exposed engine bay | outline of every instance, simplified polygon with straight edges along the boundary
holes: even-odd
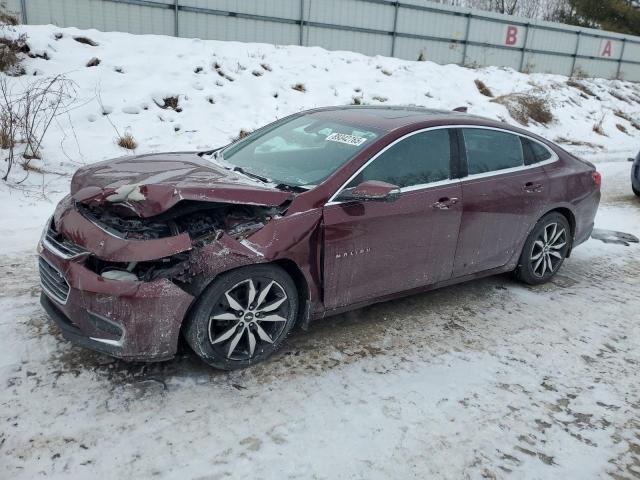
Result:
[[[130,211],[118,209],[118,205],[94,207],[76,203],[76,208],[87,219],[113,235],[128,240],[146,240],[170,237],[187,232],[195,246],[210,241],[223,232],[237,239],[242,239],[261,228],[276,215],[282,214],[286,207],[270,207],[247,205],[188,201],[184,201],[167,211],[153,217],[143,218],[132,216]]]
[[[183,201],[167,211],[152,217],[144,218],[132,216],[131,211],[119,208],[118,204],[97,206],[90,206],[77,202],[75,207],[81,215],[110,234],[123,239],[140,241],[173,237],[187,232],[194,248],[201,247],[218,239],[224,233],[240,241],[262,228],[273,218],[285,212],[286,205],[278,207],[223,203]],[[85,266],[106,279],[137,281],[151,281],[161,278],[169,278],[178,282],[186,282],[193,274],[190,250],[153,261],[135,262],[116,262],[103,260],[94,255],[89,256],[85,261]]]

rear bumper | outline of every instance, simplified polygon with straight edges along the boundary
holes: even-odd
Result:
[[[638,191],[640,191],[640,161],[636,160],[633,164],[632,166],[631,173],[631,181],[633,188],[634,188]]]
[[[44,248],[40,257],[61,274],[69,288],[65,299],[57,291],[53,291],[50,283],[43,281],[41,303],[44,309],[61,330],[65,338],[78,345],[126,360],[155,361],[171,358],[176,353],[181,324],[192,301],[193,297],[168,280],[164,279],[148,282],[131,282],[105,279],[84,267],[82,261],[61,259]]]

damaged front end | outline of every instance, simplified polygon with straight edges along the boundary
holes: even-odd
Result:
[[[39,247],[43,307],[56,322],[66,338],[79,345],[127,360],[161,360],[172,357],[175,353],[182,323],[193,301],[215,276],[229,269],[264,261],[264,257],[259,248],[250,242],[250,237],[264,228],[270,221],[284,213],[288,203],[279,206],[185,200],[158,214],[149,217],[137,216],[117,202],[106,202],[102,205],[83,203],[68,195],[60,204],[44,231]]]

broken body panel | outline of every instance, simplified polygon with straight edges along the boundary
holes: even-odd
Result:
[[[590,236],[600,191],[589,185],[591,168],[535,135],[496,122],[460,114],[437,115],[420,110],[389,110],[393,115],[366,114],[367,109],[343,109],[316,110],[315,115],[374,126],[386,132],[313,189],[293,191],[252,179],[194,153],[155,154],[111,160],[80,169],[72,179],[71,194],[60,202],[41,244],[41,258],[52,268],[53,284],[43,282],[43,305],[71,341],[126,359],[161,360],[175,355],[181,326],[201,292],[220,274],[247,265],[276,262],[295,279],[299,290],[304,322],[391,298],[514,269],[525,240],[539,218],[553,209],[565,209],[573,218],[574,246]],[[558,162],[526,172],[527,179],[545,183],[544,192],[516,201],[522,179],[498,174],[478,182],[463,182],[462,177],[447,184],[404,193],[392,201],[330,202],[331,198],[380,150],[413,131],[433,127],[465,125],[490,126],[525,134],[544,143],[558,155]],[[365,193],[373,198],[390,192],[392,185],[373,183]],[[486,245],[496,250],[489,255],[477,256],[478,245]],[[445,199],[462,199],[443,208],[430,208]],[[66,241],[73,245],[71,254],[65,249]],[[494,192],[489,199],[483,192]]]

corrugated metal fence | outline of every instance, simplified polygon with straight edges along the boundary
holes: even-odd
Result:
[[[349,50],[371,55],[384,55],[413,60],[422,59],[444,64],[451,63],[480,66],[507,66],[521,71],[553,73],[568,75],[580,73],[589,76],[640,81],[640,37],[624,35],[453,7],[445,7],[422,0],[187,0],[7,0],[7,7],[22,15],[23,23],[94,28],[105,31],[121,31],[249,42],[319,46],[332,50]]]

